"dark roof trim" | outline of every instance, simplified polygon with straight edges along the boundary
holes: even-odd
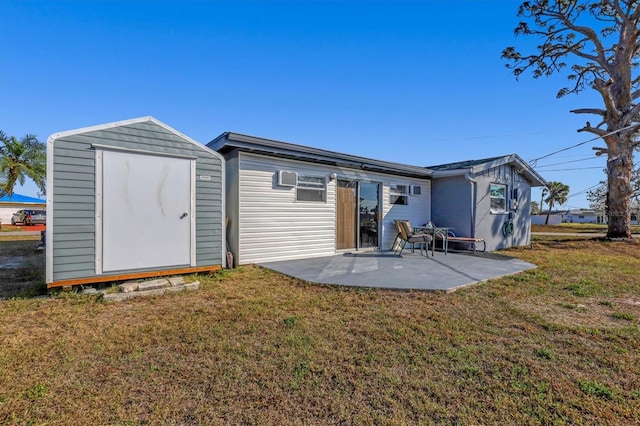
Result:
[[[234,149],[246,152],[251,152],[270,155],[278,157],[349,168],[397,175],[402,176],[426,179],[430,179],[433,172],[427,168],[377,160],[289,143],[229,132],[222,134],[207,144],[207,146],[224,154]]]
[[[428,167],[434,170],[433,177],[435,178],[449,176],[463,175],[467,173],[472,174],[476,174],[492,168],[507,164],[511,164],[517,168],[517,172],[521,174],[530,182],[532,187],[541,186],[546,186],[546,180],[539,175],[532,167],[516,154],[513,154],[500,157],[493,157],[480,160],[476,160],[438,165]]]

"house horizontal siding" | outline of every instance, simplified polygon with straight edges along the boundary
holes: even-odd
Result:
[[[53,247],[51,276],[47,277],[47,282],[90,277],[96,274],[96,167],[95,160],[96,154],[93,144],[123,149],[141,150],[152,154],[183,156],[194,158],[196,163],[195,172],[195,238],[196,266],[219,265],[223,262],[224,254],[223,205],[224,193],[222,172],[224,165],[220,157],[199,147],[183,137],[151,121],[141,121],[113,127],[61,136],[53,140],[49,155],[53,154],[51,173],[53,185],[48,189],[51,195],[51,242]],[[139,271],[153,270],[158,268],[146,268]],[[206,179],[199,178],[206,175]]]
[[[295,171],[300,174],[328,177],[326,169],[292,161],[281,160],[241,153],[239,159],[239,263],[246,264],[300,258],[331,255],[335,253],[335,185],[327,185],[326,202],[296,202],[296,188],[277,187],[277,170]]]
[[[425,224],[431,220],[431,182],[427,180],[408,179],[402,177],[384,176],[383,195],[383,209],[382,250],[391,249],[398,233],[395,223],[396,220],[409,220],[412,226],[417,226]],[[390,184],[401,185],[420,185],[423,192],[419,195],[408,195],[408,205],[396,205],[390,204]]]
[[[240,152],[230,158],[227,167],[233,166],[235,170],[230,170],[228,175],[237,172],[238,187],[227,193],[238,197],[237,210],[229,206],[229,217],[238,221],[240,225],[233,230],[237,232],[239,244],[238,251],[240,264],[257,263],[282,260],[336,255],[336,181],[343,179],[377,183],[381,184],[382,209],[383,215],[381,224],[382,238],[380,245],[382,249],[390,249],[397,234],[394,219],[409,219],[416,225],[426,223],[430,218],[430,181],[333,166],[327,166],[248,153]],[[327,178],[326,202],[296,202],[296,188],[277,186],[277,174],[280,170],[296,172],[300,174]],[[422,195],[408,195],[408,205],[390,205],[390,184],[405,185],[421,185]],[[329,179],[330,175],[336,173],[336,180]]]

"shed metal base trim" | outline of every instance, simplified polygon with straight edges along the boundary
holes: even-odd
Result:
[[[47,284],[48,289],[59,287],[67,287],[77,285],[102,283],[146,278],[162,276],[206,272],[214,272],[222,269],[222,265],[209,265],[211,266],[192,267],[166,270],[150,271],[135,273],[112,275],[105,275],[93,277],[81,278],[59,281],[55,281]]]

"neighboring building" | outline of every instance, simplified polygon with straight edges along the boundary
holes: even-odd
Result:
[[[146,117],[53,134],[47,141],[47,192],[46,281],[49,288],[220,269],[225,263],[226,254],[224,228],[224,159],[217,153],[151,117]]]
[[[511,247],[529,245],[531,241],[531,216],[530,212],[531,196],[531,188],[545,185],[546,181],[516,154],[504,156],[427,167],[433,171],[431,192],[432,202],[431,216],[434,223],[439,226],[453,227],[457,236],[484,238],[489,251]]]
[[[228,242],[237,264],[243,264],[334,255],[342,250],[390,249],[398,233],[393,220],[406,219],[417,225],[425,224],[431,217],[431,171],[425,168],[371,159],[233,133],[224,133],[207,145],[223,154],[227,162],[226,175],[227,216],[230,221],[228,232]]]
[[[595,224],[598,223],[602,223],[603,218],[598,215],[596,211],[592,210],[584,209],[577,209],[573,210],[569,210],[564,216],[563,221],[569,223],[591,223]]]
[[[0,224],[6,225],[11,223],[12,215],[19,210],[26,209],[37,209],[41,210],[46,208],[46,201],[41,199],[17,194],[14,193],[12,196],[6,195],[0,198]]]
[[[608,218],[604,210],[595,210],[596,219],[596,223],[601,224],[607,224],[608,222]],[[636,211],[632,211],[630,215],[630,221],[631,225],[636,225],[640,224],[640,213]]]

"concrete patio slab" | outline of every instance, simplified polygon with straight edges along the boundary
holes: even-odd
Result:
[[[445,254],[436,252],[435,256],[424,257],[417,253],[406,253],[399,257],[390,252],[365,252],[361,253],[347,253],[334,256],[263,263],[260,265],[284,274],[315,283],[377,288],[410,290],[453,291],[461,287],[534,268],[533,264],[500,254],[492,253],[451,253]]]

